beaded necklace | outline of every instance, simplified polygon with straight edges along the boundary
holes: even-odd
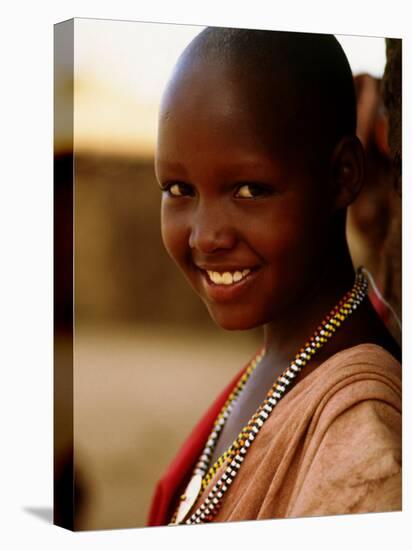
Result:
[[[217,513],[222,503],[223,498],[238,472],[248,450],[265,422],[278,402],[293,385],[293,381],[305,365],[312,357],[332,336],[342,323],[360,304],[367,294],[368,283],[362,273],[361,267],[357,271],[354,285],[326,317],[312,336],[299,351],[289,365],[277,379],[267,394],[263,402],[232,444],[217,460],[214,464],[210,467],[211,458],[222,430],[235,404],[247,381],[265,354],[265,348],[262,348],[252,360],[227,400],[218,416],[204,449],[196,465],[191,479],[171,520],[171,525],[182,523],[195,524],[210,522]],[[229,462],[223,474],[213,487],[200,507],[187,519],[189,513],[203,492],[208,486],[217,471],[225,462]]]

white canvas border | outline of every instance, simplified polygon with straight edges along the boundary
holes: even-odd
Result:
[[[404,89],[409,90],[411,74],[410,19],[406,2],[393,0],[382,5],[374,1],[335,3],[324,1],[274,3],[255,0],[252,4],[235,1],[200,3],[187,0],[139,2],[124,0],[120,3],[94,0],[27,3],[18,0],[8,4],[2,19],[1,43],[2,61],[1,67],[2,155],[0,216],[2,261],[1,278],[2,335],[1,460],[0,489],[1,546],[8,549],[37,547],[48,548],[112,548],[119,544],[122,549],[154,547],[173,548],[217,548],[234,545],[238,548],[250,548],[254,545],[273,547],[346,548],[372,547],[376,549],[392,547],[405,548],[410,520],[410,408],[405,397],[404,446],[405,465],[404,513],[257,522],[209,526],[70,533],[56,527],[27,511],[28,508],[50,508],[52,499],[52,200],[53,24],[74,16],[277,29],[400,37],[404,38]],[[404,92],[404,204],[404,304],[410,304],[411,254],[406,248],[411,230],[409,179],[410,167],[410,127],[407,96]],[[404,394],[408,397],[410,391],[409,362],[411,347],[407,332],[404,341]],[[410,314],[405,306],[403,320],[408,331]]]

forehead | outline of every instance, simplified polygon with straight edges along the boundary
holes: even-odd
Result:
[[[191,157],[209,153],[213,150],[225,151],[235,162],[237,155],[251,163],[261,155],[283,157],[292,151],[294,135],[293,126],[296,119],[295,96],[294,90],[283,70],[265,79],[257,72],[246,66],[230,66],[217,62],[189,63],[177,69],[165,93],[160,111],[157,154],[157,158],[165,161],[183,157],[189,153]]]

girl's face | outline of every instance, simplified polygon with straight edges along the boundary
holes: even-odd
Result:
[[[283,312],[297,307],[316,280],[325,251],[331,214],[330,199],[326,184],[314,177],[300,153],[292,150],[285,137],[290,134],[291,107],[286,104],[268,109],[266,103],[254,101],[254,93],[246,93],[240,76],[221,68],[200,71],[195,68],[170,85],[162,105],[155,163],[157,180],[163,190],[161,210],[162,238],[168,253],[181,269],[190,284],[205,303],[216,323],[228,330],[248,329],[279,319]]]

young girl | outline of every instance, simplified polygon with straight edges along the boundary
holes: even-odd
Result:
[[[155,168],[162,195],[162,236],[167,251],[204,302],[216,324],[227,330],[245,330],[264,325],[264,344],[253,359],[226,388],[199,423],[156,488],[148,525],[193,523],[394,510],[401,509],[401,389],[400,350],[376,314],[367,297],[367,282],[362,271],[354,272],[345,237],[346,210],[360,190],[364,172],[362,147],[356,136],[356,105],[351,71],[343,51],[333,36],[233,29],[207,28],[190,43],[179,59],[161,104]]]

